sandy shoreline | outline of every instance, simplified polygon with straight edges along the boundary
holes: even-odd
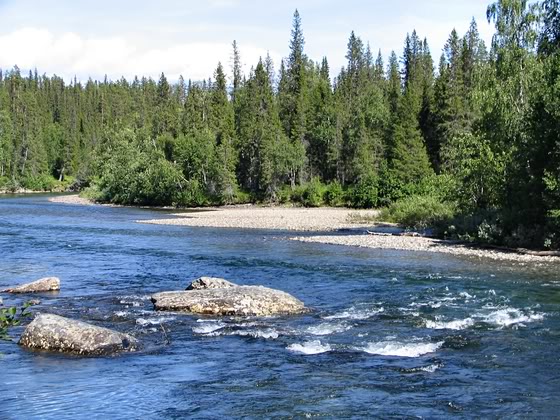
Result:
[[[340,245],[364,248],[396,250],[430,252],[484,258],[495,260],[528,263],[560,263],[560,257],[529,255],[519,253],[473,247],[436,239],[421,237],[395,236],[353,235],[343,235],[341,236],[324,236],[296,237],[290,238],[291,240],[310,243],[317,243],[333,245]]]
[[[55,203],[69,204],[74,205],[96,205],[93,201],[83,198],[76,194],[71,194],[73,195],[68,195],[53,197],[49,198],[48,201]]]
[[[172,214],[169,218],[138,221],[139,223],[196,227],[255,229],[279,230],[297,232],[330,232],[348,229],[363,230],[364,234],[299,236],[290,238],[295,241],[378,249],[430,252],[485,258],[495,260],[528,263],[560,263],[560,257],[531,255],[497,250],[479,248],[423,237],[366,235],[366,231],[380,228],[373,222],[364,222],[363,218],[373,219],[378,212],[374,210],[356,210],[340,208],[304,208],[282,207],[264,207],[247,205],[219,208],[192,209],[206,211]],[[94,203],[77,195],[67,195],[49,198],[50,202],[78,205],[93,205]]]
[[[139,222],[149,224],[172,225],[196,227],[232,228],[251,229],[264,229],[309,232],[317,232],[334,231],[343,229],[364,228],[370,227],[372,223],[353,223],[351,218],[356,215],[363,217],[372,218],[378,213],[373,210],[355,210],[336,208],[301,208],[246,206],[241,207],[221,208],[214,208],[204,212],[183,214],[173,214],[174,218],[166,219],[144,220]]]

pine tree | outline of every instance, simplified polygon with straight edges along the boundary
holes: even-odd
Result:
[[[307,146],[306,131],[306,119],[308,95],[307,70],[307,58],[304,53],[304,49],[305,41],[301,24],[301,19],[297,9],[294,13],[292,30],[290,44],[290,53],[285,64],[285,71],[283,75],[281,70],[281,79],[279,83],[279,94],[280,116],[286,135],[290,138],[296,149],[301,151],[302,155],[297,158],[302,164],[298,171],[298,177],[302,180],[304,176],[305,148]]]
[[[394,128],[394,148],[391,161],[391,170],[396,179],[403,185],[417,183],[428,176],[434,173],[430,165],[426,149],[415,112],[415,101],[412,97],[412,93],[408,90],[400,101],[397,119],[397,122]]]
[[[219,63],[214,76],[215,81],[211,94],[211,101],[209,121],[210,130],[215,133],[216,151],[216,164],[214,176],[216,180],[216,193],[222,203],[229,204],[233,204],[237,191],[237,184],[235,173],[237,158],[234,146],[235,142],[235,127],[233,106],[228,99],[226,78],[221,63]]]
[[[307,121],[308,125],[307,129],[309,141],[308,153],[309,167],[311,177],[319,177],[324,181],[332,181],[336,175],[336,158],[338,154],[335,146],[336,126],[335,127],[336,120],[334,98],[330,78],[330,74],[328,62],[325,56],[322,61],[321,66],[316,69],[311,80],[309,105]]]

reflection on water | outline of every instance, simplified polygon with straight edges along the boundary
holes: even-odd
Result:
[[[51,275],[59,276],[63,281],[61,293],[41,295],[42,305],[34,309],[80,319],[134,334],[145,344],[143,352],[116,357],[86,359],[25,351],[11,342],[1,342],[0,418],[75,418],[93,414],[110,418],[328,416],[398,416],[439,417],[454,414],[469,416],[556,416],[560,409],[558,400],[560,359],[555,356],[560,349],[560,266],[510,264],[433,254],[357,249],[291,242],[279,232],[206,229],[136,224],[134,220],[167,217],[167,213],[138,209],[69,206],[48,203],[45,196],[0,198],[0,287]],[[153,312],[149,297],[155,291],[183,289],[190,279],[203,275],[223,277],[242,284],[261,284],[285,290],[303,300],[313,311],[305,316],[269,318],[211,318]],[[4,297],[7,304],[20,303],[24,297]]]

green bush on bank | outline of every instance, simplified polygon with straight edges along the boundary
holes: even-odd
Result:
[[[346,205],[346,199],[345,192],[342,186],[338,181],[334,181],[326,186],[324,193],[324,200],[326,204],[332,207],[340,207]]]
[[[444,202],[433,196],[422,196],[416,195],[402,199],[383,209],[381,213],[381,219],[386,221],[401,224],[404,228],[422,230],[431,227],[442,228],[452,220],[455,214],[455,205],[448,202]]]

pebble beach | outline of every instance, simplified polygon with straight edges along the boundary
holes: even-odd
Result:
[[[374,210],[359,210],[340,208],[323,208],[265,207],[250,205],[199,209],[195,212],[171,214],[169,218],[138,221],[139,223],[196,227],[251,229],[265,229],[298,232],[323,232],[321,235],[294,236],[288,239],[295,241],[368,248],[442,253],[524,263],[560,263],[560,257],[532,255],[470,246],[453,242],[424,237],[392,235],[381,236],[368,234],[369,230],[374,230],[380,226],[373,221],[378,212]],[[51,198],[50,202],[80,205],[92,205],[92,202],[77,195],[67,195]],[[350,234],[324,235],[324,233],[351,229]]]

